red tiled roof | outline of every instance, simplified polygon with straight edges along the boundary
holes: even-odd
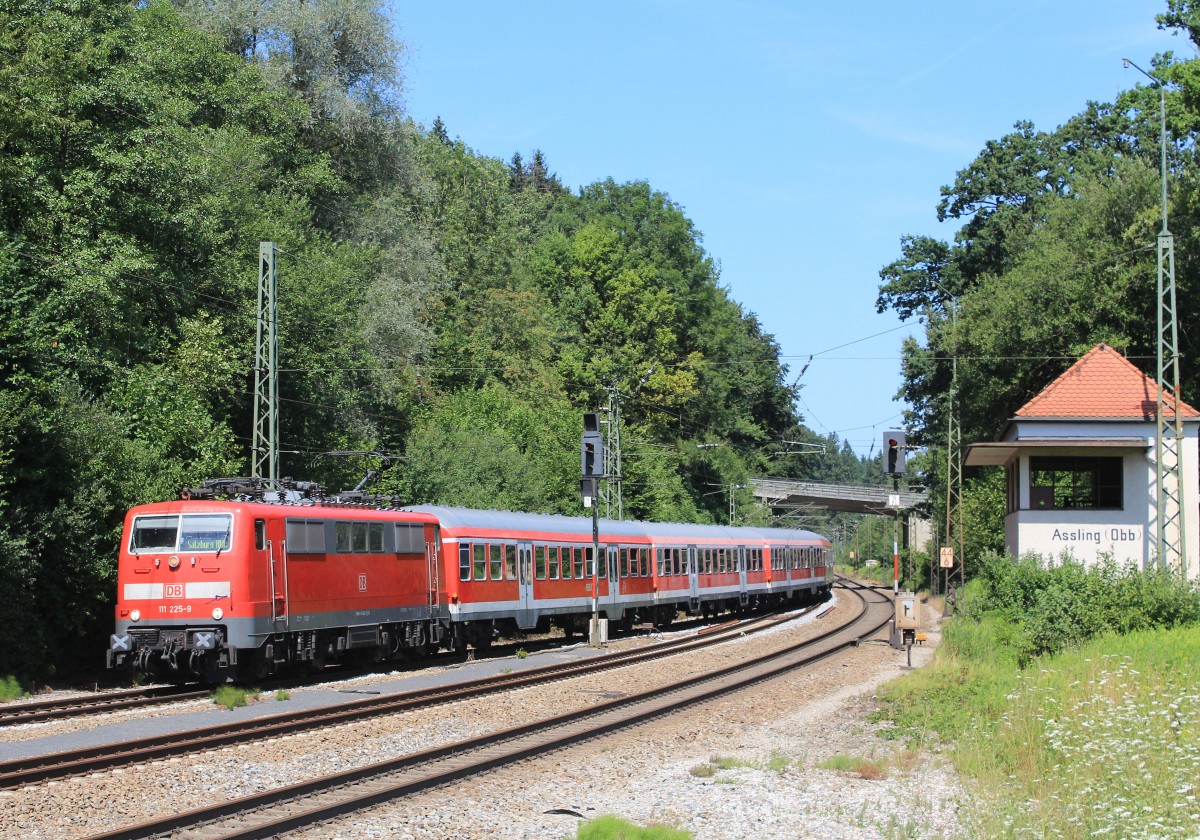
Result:
[[[1157,392],[1154,379],[1144,374],[1118,352],[1103,343],[1093,348],[1036,396],[1015,413],[1020,418],[1101,418],[1153,420],[1156,416]],[[1186,403],[1180,402],[1180,409],[1184,418],[1200,418],[1200,412]],[[1173,416],[1173,400],[1168,392],[1166,396],[1167,415]]]

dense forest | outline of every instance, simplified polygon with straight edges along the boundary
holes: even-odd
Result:
[[[944,511],[945,441],[952,369],[957,360],[957,408],[963,443],[994,440],[1009,417],[1094,345],[1104,341],[1154,377],[1157,338],[1156,239],[1163,225],[1160,203],[1160,84],[1166,100],[1169,227],[1174,236],[1181,398],[1196,404],[1200,375],[1194,361],[1200,334],[1198,239],[1200,232],[1200,198],[1195,161],[1197,131],[1200,126],[1200,58],[1179,59],[1169,54],[1157,57],[1149,69],[1154,81],[1131,69],[1131,79],[1139,83],[1110,103],[1091,102],[1052,132],[1019,121],[1010,134],[992,142],[941,191],[937,218],[959,225],[952,242],[918,235],[901,238],[899,258],[882,269],[877,308],[924,321],[924,339],[904,342],[902,396],[909,404],[910,442],[930,447],[918,463],[927,484],[939,492],[932,509]],[[967,477],[963,498],[968,559],[986,549],[1003,551],[1003,476],[995,468]],[[1169,0],[1157,24],[1200,44],[1200,5],[1190,0]]]
[[[775,342],[726,290],[698,232],[676,203],[646,183],[603,179],[573,192],[562,185],[539,150],[501,160],[478,154],[444,124],[414,125],[403,113],[402,45],[377,0],[232,2],[87,0],[0,3],[0,365],[0,673],[37,677],[100,664],[111,619],[117,537],[124,511],[210,477],[248,474],[251,431],[259,242],[273,241],[279,249],[281,474],[348,488],[384,459],[321,457],[330,452],[384,452],[391,464],[374,489],[407,500],[577,514],[581,412],[620,404],[625,516],[690,521],[763,520],[746,481],[752,474],[877,481],[877,471],[834,437],[820,437],[801,425]],[[787,441],[822,444],[826,454],[797,458]]]

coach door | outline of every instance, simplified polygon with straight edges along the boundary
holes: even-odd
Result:
[[[619,553],[619,549],[614,546],[607,546],[607,553],[608,585],[608,592],[611,597],[611,602],[615,604],[618,601],[620,593],[620,581],[618,561]]]
[[[739,604],[744,606],[748,603],[747,586],[747,565],[749,557],[749,553],[747,548],[743,546],[732,550],[736,559],[739,581]]]
[[[519,543],[517,547],[519,602],[517,617],[518,626],[523,629],[532,628],[536,623],[537,619],[533,591],[533,549],[531,543]]]
[[[694,612],[698,610],[699,606],[699,593],[698,552],[696,546],[689,546],[687,549],[687,558],[689,581],[689,595],[690,601],[689,610]]]

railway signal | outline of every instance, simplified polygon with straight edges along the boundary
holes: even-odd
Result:
[[[600,431],[599,414],[594,412],[583,413],[583,433],[581,439],[581,475],[585,478],[603,478],[605,474],[605,463],[603,437]]]
[[[905,432],[897,430],[888,430],[883,433],[884,467],[885,475],[896,477],[904,474],[906,468],[905,457],[906,443]]]

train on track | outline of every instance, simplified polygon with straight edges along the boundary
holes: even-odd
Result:
[[[696,615],[810,600],[827,594],[833,582],[828,539],[802,530],[600,520],[597,558],[591,518],[432,506],[391,507],[351,496],[327,496],[315,485],[292,483],[277,492],[234,480],[219,480],[182,493],[179,500],[136,506],[126,514],[119,556],[115,624],[107,655],[107,667],[174,681],[257,679],[295,669],[317,671],[330,662],[418,658],[438,650],[486,649],[501,632],[562,630],[567,635],[586,629],[594,611],[617,628],[670,624],[680,612]]]

